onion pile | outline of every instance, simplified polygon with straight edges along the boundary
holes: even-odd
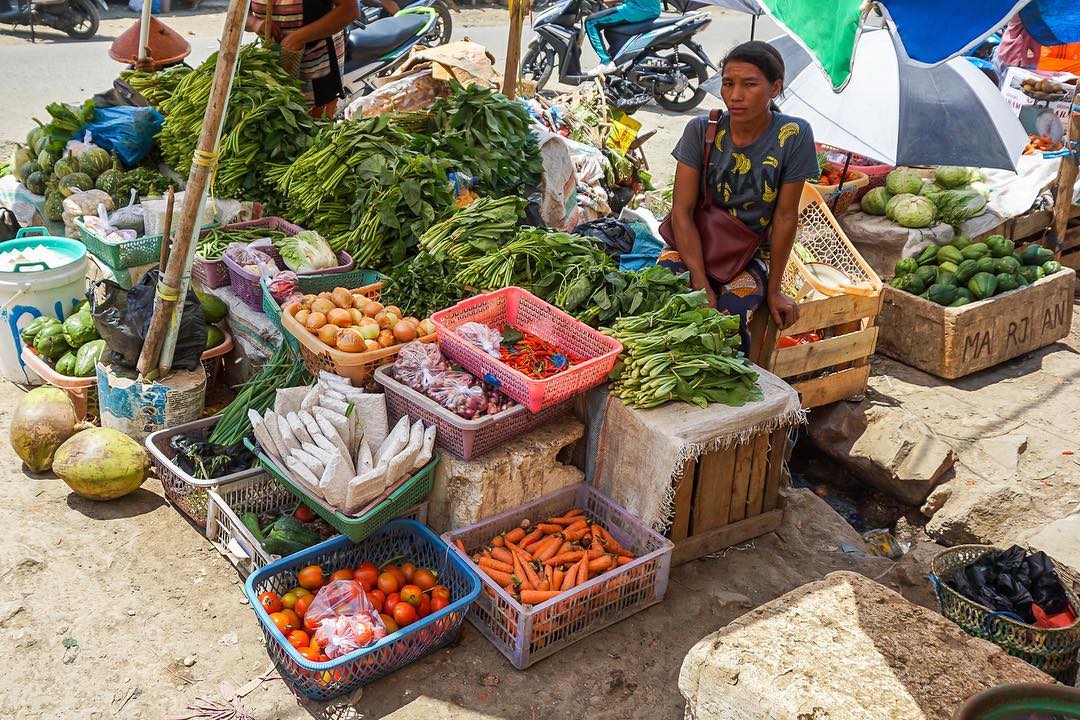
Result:
[[[288,303],[283,309],[324,345],[346,352],[370,352],[391,347],[435,334],[435,329],[430,319],[420,320],[414,317],[403,317],[401,309],[392,305],[386,306],[359,291],[338,287],[331,292],[305,295],[302,299]]]

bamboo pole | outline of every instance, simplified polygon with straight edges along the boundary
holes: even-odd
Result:
[[[1057,245],[1054,249],[1056,259],[1060,257],[1066,237],[1072,210],[1073,189],[1078,175],[1078,162],[1076,152],[1070,152],[1063,157],[1058,176],[1054,205],[1054,231],[1056,235]],[[1069,128],[1065,140],[1066,149],[1074,150],[1078,149],[1071,143],[1080,142],[1080,98],[1074,98]]]
[[[162,237],[162,241],[159,259],[159,275],[165,271],[170,253],[169,249],[171,242],[171,237],[173,221],[174,203],[174,189],[171,184],[167,190],[166,199],[166,209]]]
[[[520,62],[522,30],[529,0],[509,0],[509,8],[510,12],[506,62],[505,61],[502,91],[505,96],[511,100],[516,97]]]
[[[207,108],[188,179],[177,232],[167,267],[157,289],[155,309],[138,364],[139,372],[152,379],[151,372],[156,368],[156,377],[165,377],[171,369],[184,298],[188,290],[201,212],[216,156],[249,5],[249,0],[232,0],[224,22],[215,72]]]

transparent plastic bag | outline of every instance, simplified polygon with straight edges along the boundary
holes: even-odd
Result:
[[[461,371],[446,371],[433,378],[426,391],[428,396],[465,419],[473,419],[485,412],[488,402],[487,395],[484,389],[471,374]]]
[[[113,227],[123,230],[131,230],[135,232],[135,237],[141,236],[144,232],[145,228],[143,210],[142,206],[135,203],[137,193],[134,187],[130,193],[130,199],[128,205],[117,209],[110,214],[109,221]]]
[[[297,274],[291,271],[281,271],[274,276],[267,286],[273,298],[282,307],[292,300],[302,298],[302,294],[299,291]]]
[[[367,646],[386,636],[387,630],[377,610],[372,607],[361,584],[350,580],[336,580],[320,588],[305,615],[305,625],[315,628],[314,638],[327,656],[333,659]]]
[[[500,358],[500,345],[503,339],[502,333],[495,329],[476,322],[467,322],[457,328],[456,332],[468,342],[478,347],[493,358]]]
[[[424,343],[417,341],[412,341],[403,346],[399,352],[394,364],[398,368],[414,368],[425,367],[433,371],[446,370],[449,366],[436,343]]]
[[[246,243],[231,243],[226,249],[224,254],[246,271],[259,276],[275,277],[279,271],[275,262],[271,256],[258,250],[250,248]]]

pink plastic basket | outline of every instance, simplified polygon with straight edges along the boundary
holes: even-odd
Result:
[[[72,403],[76,416],[81,419],[85,419],[89,415],[97,416],[96,386],[98,381],[96,375],[88,377],[77,377],[61,375],[51,366],[30,346],[24,345],[21,352],[21,357],[24,364],[48,384],[61,389],[67,394]],[[89,404],[92,398],[94,404]]]
[[[391,374],[392,366],[386,365],[375,370],[375,380],[383,386],[389,419],[393,424],[406,414],[411,420],[422,419],[427,424],[437,426],[436,443],[443,449],[465,460],[478,456],[516,437],[570,412],[574,401],[569,399],[534,414],[522,405],[516,405],[497,414],[470,420],[461,417],[428,397],[393,378]]]
[[[469,554],[487,544],[493,536],[520,526],[523,519],[535,520],[561,515],[575,507],[583,509],[587,518],[605,527],[620,544],[637,556],[634,560],[538,605],[524,606],[508,594],[485,572],[478,573],[486,587],[469,609],[468,620],[520,670],[663,599],[668,581],[673,544],[647,527],[637,518],[590,486],[583,483],[562,489],[523,506],[442,536],[446,543],[474,569],[478,569],[469,556],[454,546],[459,539]]]
[[[193,264],[192,275],[201,282],[204,287],[213,289],[228,286],[231,282],[227,267],[221,258],[207,260],[196,255]],[[236,223],[223,226],[220,230],[236,230],[250,228],[265,228],[271,230],[277,230],[291,236],[303,231],[303,228],[277,217],[265,217],[259,219]]]
[[[535,413],[605,382],[622,348],[621,343],[594,330],[521,288],[509,287],[463,300],[451,308],[436,312],[432,317],[440,347],[444,354],[476,376],[496,386],[510,398],[519,402]],[[465,322],[476,322],[498,328],[505,325],[533,334],[563,350],[585,359],[568,370],[550,378],[539,380],[533,379],[490,356],[454,331]]]
[[[880,162],[868,157],[857,154],[852,154],[849,170],[854,170],[865,174],[868,178],[868,183],[856,189],[852,201],[859,201],[870,189],[884,185],[888,173],[892,171],[895,167]],[[818,152],[823,152],[829,155],[834,160],[838,157],[846,156],[847,151],[826,144],[818,143],[816,145]]]

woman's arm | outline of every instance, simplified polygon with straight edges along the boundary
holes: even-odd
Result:
[[[690,286],[696,290],[705,289],[710,306],[716,306],[716,297],[706,276],[700,235],[694,220],[694,213],[699,203],[700,181],[700,171],[682,162],[678,162],[676,168],[671,216],[673,229],[677,245],[676,249],[690,273]]]
[[[785,329],[795,323],[799,315],[799,308],[794,299],[783,293],[780,288],[793,246],[798,218],[798,208],[804,182],[800,181],[782,184],[772,219],[767,302],[774,321],[780,329]]]
[[[360,10],[355,0],[335,0],[334,8],[320,19],[296,29],[281,39],[281,46],[285,49],[297,52],[301,52],[306,44],[321,39],[329,37],[342,30],[360,16]]]

